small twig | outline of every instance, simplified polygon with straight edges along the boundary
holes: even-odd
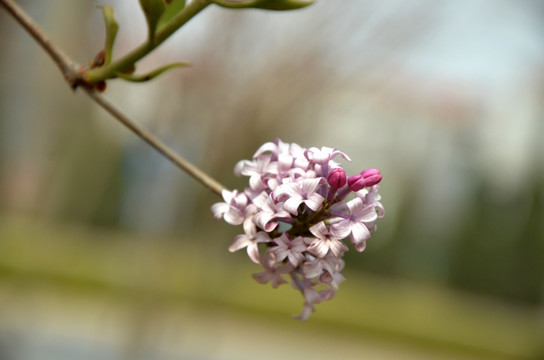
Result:
[[[73,89],[79,85],[89,96],[93,100],[102,107],[115,118],[143,140],[149,144],[177,166],[221,197],[222,190],[226,188],[186,160],[171,149],[159,139],[146,130],[140,127],[132,121],[120,111],[112,104],[94,90],[87,87],[81,79],[78,71],[78,67],[73,60],[64,53],[26,13],[13,0],[0,0],[0,5],[8,11],[26,31],[30,33],[33,37],[50,56],[61,71],[65,79]]]
[[[80,81],[80,76],[78,72],[78,65],[73,62],[71,58],[66,55],[59,47],[55,45],[52,41],[38,25],[12,0],[0,0],[0,5],[6,9],[20,25],[24,27],[27,32],[35,39],[50,56],[59,68],[63,76],[69,85],[74,89]]]
[[[159,139],[146,130],[137,125],[120,111],[101,95],[94,90],[84,87],[83,86],[84,91],[96,102],[116,119],[124,125],[143,140],[149,144],[184,171],[201,183],[220,196],[224,187],[212,178],[190,163],[171,149]]]

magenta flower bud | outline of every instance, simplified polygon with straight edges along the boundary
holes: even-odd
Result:
[[[345,171],[341,168],[338,167],[331,170],[329,174],[327,179],[330,186],[335,189],[339,189],[345,185],[347,180]]]
[[[364,188],[366,183],[364,178],[361,174],[357,174],[348,178],[348,186],[351,191],[358,191]]]
[[[351,176],[348,180],[348,185],[349,189],[355,192],[360,190],[366,187],[372,186],[379,183],[382,178],[380,171],[377,169],[366,169],[359,174]]]
[[[364,177],[366,183],[365,187],[372,186],[377,184],[382,180],[382,176],[380,170],[370,168],[372,169],[367,169],[361,172],[361,176]]]

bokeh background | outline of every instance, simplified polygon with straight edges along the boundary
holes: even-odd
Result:
[[[306,146],[331,146],[347,152],[354,161],[346,166],[352,174],[369,167],[380,168],[384,176],[381,189],[386,215],[364,253],[347,253],[346,280],[333,300],[320,304],[310,321],[302,324],[290,318],[302,309],[301,295],[287,286],[275,290],[254,282],[250,275],[258,270],[243,252],[231,254],[226,249],[239,229],[214,220],[208,208],[219,199],[123,128],[80,91],[71,92],[51,60],[3,10],[0,15],[0,360],[67,359],[325,359],[544,359],[544,22],[544,2],[506,0],[436,1],[321,0],[303,10],[280,13],[253,10],[229,11],[211,5],[137,67],[142,72],[173,61],[190,61],[193,67],[172,71],[148,84],[109,83],[105,95],[133,119],[165,140],[171,147],[230,188],[243,188],[246,182],[231,173],[237,160],[250,158],[259,145],[276,138]],[[114,52],[119,56],[142,42],[146,35],[145,21],[136,1],[19,0],[19,4],[77,61],[85,64],[102,48],[104,32],[99,4],[113,5],[121,27]]]

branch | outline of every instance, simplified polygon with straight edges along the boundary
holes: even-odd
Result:
[[[69,85],[73,88],[74,90],[81,81],[79,72],[79,66],[75,63],[57,46],[52,41],[38,25],[12,0],[0,0],[0,6],[4,7],[11,16],[29,33],[50,56],[59,68],[63,76]]]
[[[131,131],[153,147],[169,160],[185,172],[220,196],[225,187],[179,155],[160,140],[149,132],[136,124],[126,116],[112,104],[94,90],[88,87],[82,79],[78,71],[79,66],[59,48],[31,18],[12,0],[0,0],[0,5],[8,11],[16,20],[39,44],[49,55],[60,69],[63,76],[70,86],[74,89],[79,85],[87,94],[87,95]]]
[[[83,87],[84,90],[88,95],[111,115],[143,140],[153,147],[177,166],[217,194],[221,196],[222,190],[226,188],[203,172],[198,168],[186,160],[171,149],[154,135],[137,125],[101,95],[94,90],[87,87]]]

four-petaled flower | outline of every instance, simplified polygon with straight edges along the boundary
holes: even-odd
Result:
[[[366,224],[374,224],[378,217],[374,204],[365,204],[362,199],[357,197],[345,203],[337,203],[331,207],[331,214],[346,218],[334,223],[330,226],[331,232],[336,236],[340,238],[344,238],[349,236],[349,239],[357,251],[362,252],[365,248],[367,239],[372,235]]]
[[[304,179],[300,181],[286,183],[279,186],[276,190],[274,195],[278,201],[286,200],[283,203],[283,208],[293,215],[298,215],[298,207],[303,203],[311,210],[316,211],[319,209],[324,200],[324,197],[316,192],[317,187],[324,182],[322,178],[317,178],[313,179]]]
[[[303,261],[305,257],[303,253],[307,250],[308,247],[305,243],[303,237],[298,237],[292,240],[289,239],[289,235],[284,233],[279,237],[274,239],[273,241],[276,245],[271,248],[271,251],[276,254],[278,261],[283,261],[286,257],[292,265],[296,267]]]
[[[344,252],[348,250],[347,246],[340,240],[343,238],[335,236],[333,233],[331,233],[323,221],[321,221],[309,229],[312,234],[317,238],[311,242],[309,248],[308,246],[308,251],[320,258],[324,258],[330,250],[335,256],[340,257],[342,256]]]
[[[261,262],[258,244],[262,243],[266,243],[271,241],[269,234],[263,231],[257,232],[256,227],[251,221],[244,221],[244,229],[245,233],[240,235],[235,236],[233,243],[230,245],[228,250],[231,252],[235,252],[239,250],[247,247],[247,252],[249,257],[254,263],[259,264]]]
[[[272,286],[275,288],[281,284],[286,282],[281,275],[289,273],[293,270],[293,266],[289,263],[282,265],[278,264],[276,260],[276,255],[272,252],[267,252],[264,257],[261,263],[265,271],[257,274],[253,274],[253,278],[261,284],[265,284],[271,282]]]
[[[216,219],[223,217],[226,222],[232,225],[239,225],[243,223],[245,219],[244,210],[248,202],[248,197],[244,194],[239,194],[237,190],[230,192],[226,190],[222,190],[222,196],[226,203],[217,203],[212,205],[211,209]]]

